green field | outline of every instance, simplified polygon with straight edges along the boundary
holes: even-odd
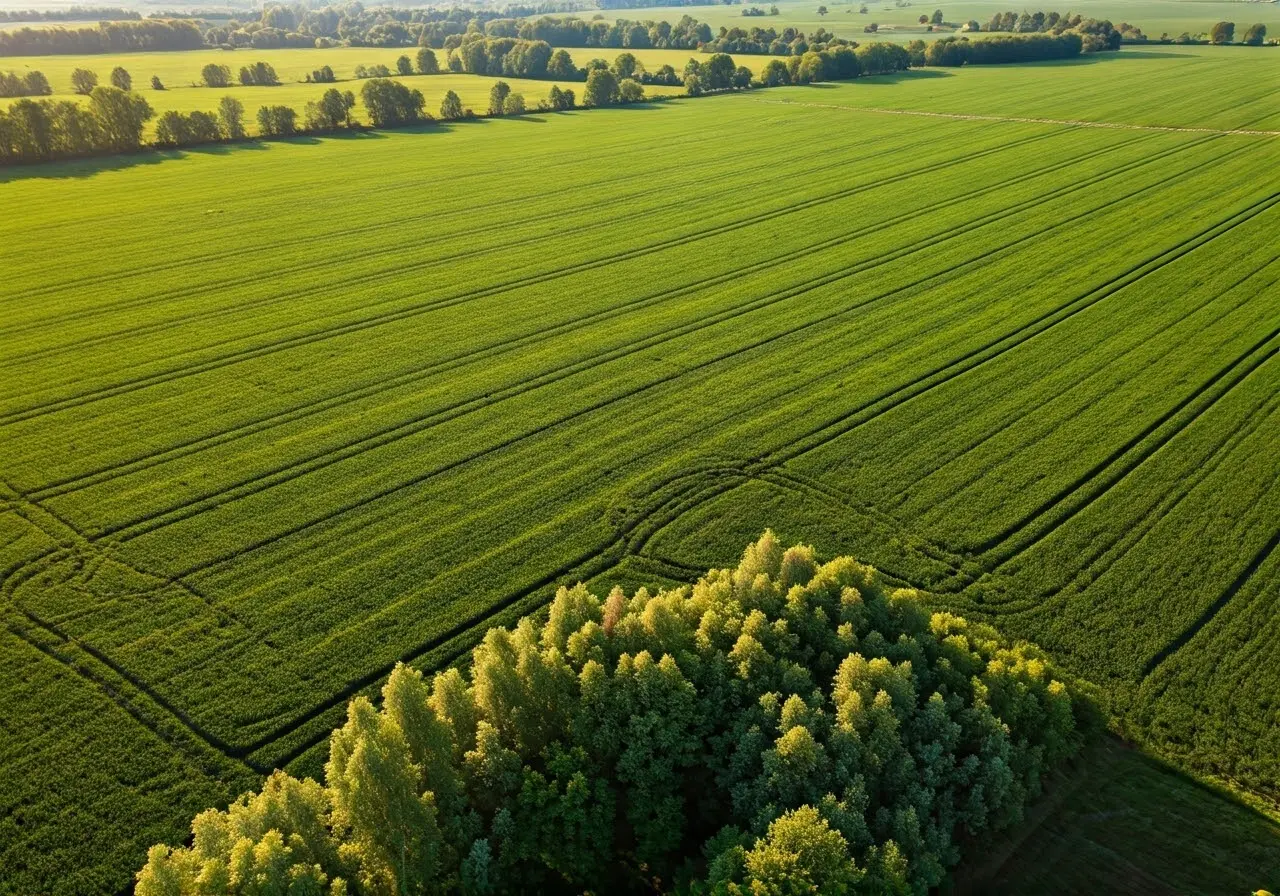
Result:
[[[1015,636],[1040,641],[1066,670],[1095,682],[1127,732],[1165,754],[1269,798],[1279,795],[1277,637],[1280,525],[1280,302],[1280,136],[1224,130],[1280,131],[1280,92],[1264,60],[1231,49],[1167,49],[1064,64],[932,72],[626,108],[11,169],[0,174],[5,277],[0,328],[1,704],[0,893],[120,892],[153,841],[179,842],[193,813],[228,799],[275,765],[314,775],[350,696],[374,688],[398,658],[429,669],[453,661],[490,625],[538,609],[554,584],[580,579],[658,584],[729,562],[762,530],[862,559]],[[1280,888],[1274,865],[1250,884]]]
[[[1139,26],[1147,36],[1155,40],[1165,31],[1173,38],[1186,31],[1194,35],[1208,32],[1214,23],[1223,19],[1237,23],[1237,40],[1247,25],[1257,22],[1267,25],[1270,36],[1280,35],[1280,5],[1274,2],[1248,2],[1244,0],[1085,0],[1081,2],[1034,6],[990,0],[924,3],[915,0],[903,8],[882,0],[787,2],[774,3],[761,1],[744,3],[768,10],[771,5],[779,7],[779,16],[744,17],[740,6],[657,7],[606,12],[607,19],[619,17],[674,22],[687,14],[716,28],[795,27],[810,33],[821,27],[840,36],[857,40],[871,39],[863,30],[872,21],[885,30],[874,39],[914,40],[938,38],[939,32],[927,32],[918,23],[919,16],[941,8],[946,21],[960,24],[976,18],[984,27],[995,13],[1040,9],[1110,20],[1117,24],[1123,21]],[[824,4],[829,11],[824,17],[816,11]],[[864,4],[869,9],[865,15],[859,11]]]
[[[125,67],[134,78],[134,87],[148,102],[158,115],[166,111],[215,111],[222,96],[233,95],[245,105],[250,132],[257,132],[253,117],[260,105],[288,105],[301,113],[307,102],[316,101],[330,87],[354,91],[358,97],[363,83],[352,75],[357,65],[385,65],[395,71],[397,57],[407,54],[412,60],[417,49],[335,48],[323,50],[210,50],[146,53],[127,53],[88,57],[56,56],[0,58],[0,70],[41,71],[49,78],[56,99],[87,103],[89,98],[76,95],[71,89],[71,72],[83,66],[97,73],[102,83],[107,83],[111,70],[117,65]],[[453,89],[465,105],[482,115],[488,108],[490,88],[498,78],[478,75],[448,74],[394,78],[424,93],[427,113],[437,115],[445,93]],[[234,81],[240,67],[261,60],[271,64],[281,82],[280,86],[211,88],[200,85],[201,69],[210,63],[230,66]],[[531,107],[548,94],[554,83],[581,96],[582,83],[504,78],[514,92],[523,94]],[[650,50],[636,53],[641,62],[654,70],[666,63],[680,70],[698,52]],[[574,50],[571,54],[579,66],[596,57],[612,62],[621,50]],[[335,84],[304,83],[303,78],[327,63],[340,81]],[[646,86],[647,96],[683,94],[683,87]],[[769,57],[742,57],[755,70],[761,69]],[[166,89],[159,92],[149,87],[151,75],[159,76]],[[363,120],[363,105],[357,105],[357,119]],[[0,103],[10,105],[17,100],[0,99]],[[445,61],[443,52],[437,52],[441,62]]]

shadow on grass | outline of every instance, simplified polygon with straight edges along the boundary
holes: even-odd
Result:
[[[928,69],[915,69],[902,72],[866,76],[860,77],[851,83],[873,85],[892,85],[954,77],[956,73],[933,68]]]
[[[136,153],[0,167],[0,184],[31,179],[54,179],[87,178],[105,172],[180,160],[189,156],[228,156],[246,151],[265,151],[275,144],[313,146],[330,140],[351,141],[383,140],[392,135],[428,135],[446,133],[456,128],[490,124],[496,120],[485,117],[475,117],[470,119],[437,120],[408,127],[388,129],[355,128],[311,135],[198,145],[179,149],[146,149]],[[547,123],[553,116],[566,116],[590,110],[577,109],[556,112],[542,111],[503,117],[506,120],[538,124]],[[614,111],[639,111],[661,108],[665,103],[644,102],[610,107]]]
[[[982,844],[967,844],[966,854],[972,857],[955,871],[953,894],[963,894],[1187,893],[1248,893],[1260,888],[1280,889],[1280,824],[1227,791],[1205,783],[1113,737],[1106,737],[1047,783],[1044,795],[1028,809],[1025,820],[1007,833]]]

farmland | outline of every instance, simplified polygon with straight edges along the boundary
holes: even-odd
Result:
[[[5,892],[119,892],[152,842],[179,840],[192,813],[227,800],[276,765],[313,775],[349,697],[374,690],[398,658],[435,669],[463,655],[489,626],[539,609],[556,582],[671,583],[735,557],[765,526],[830,556],[848,552],[968,615],[1044,645],[1064,668],[1096,684],[1124,730],[1160,753],[1270,799],[1278,797],[1276,596],[1280,593],[1280,392],[1279,138],[1280,94],[1266,59],[1228,49],[1164,49],[1068,64],[918,73],[645,106],[14,169],[1,175],[6,277],[0,319],[0,568],[3,578],[0,840]],[[1251,884],[1280,886],[1274,868]]]
[[[359,94],[363,81],[354,79],[355,67],[383,65],[395,71],[397,58],[404,54],[414,57],[416,49],[340,48],[321,50],[206,50],[160,53],[127,53],[88,57],[61,56],[11,57],[0,61],[0,70],[41,71],[50,79],[55,99],[88,103],[88,97],[75,94],[71,87],[71,71],[83,66],[98,73],[104,84],[113,67],[122,65],[133,75],[136,88],[158,115],[170,110],[186,113],[215,110],[221,98],[229,95],[241,101],[252,116],[259,106],[282,104],[301,111],[308,102],[319,100],[327,88],[337,86]],[[464,106],[482,113],[488,108],[490,88],[499,78],[447,73],[437,75],[394,78],[425,95],[427,113],[435,115],[447,90],[458,94]],[[200,85],[201,68],[209,63],[231,66],[233,79],[240,66],[248,65],[264,60],[273,66],[281,82],[280,86],[235,86],[216,89]],[[506,78],[502,78],[533,107],[555,84],[582,94],[582,82]],[[642,63],[655,70],[665,63],[680,68],[698,52],[649,50],[636,54]],[[603,58],[612,63],[621,50],[577,50],[571,52],[576,65],[584,65],[593,58]],[[304,78],[325,64],[333,68],[339,84],[305,83]],[[648,85],[645,94],[655,96],[683,93],[683,88]],[[158,92],[148,87],[151,76],[159,77],[166,88]],[[743,57],[758,70],[770,57]],[[17,100],[0,99],[0,104],[10,105]],[[362,106],[357,106],[357,119],[361,120]],[[154,119],[148,129],[154,131]]]

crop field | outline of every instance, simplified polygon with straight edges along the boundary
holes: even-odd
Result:
[[[114,66],[124,66],[134,78],[134,89],[150,103],[157,116],[166,111],[215,111],[222,96],[231,95],[243,102],[249,133],[256,133],[255,113],[260,106],[283,104],[301,113],[307,102],[318,100],[329,87],[352,91],[359,97],[363,81],[353,79],[356,65],[386,65],[394,71],[398,56],[415,57],[416,49],[333,48],[325,50],[209,50],[162,53],[126,53],[98,56],[0,57],[0,71],[42,71],[49,79],[56,99],[88,103],[88,98],[72,92],[70,72],[82,66],[97,73],[104,84]],[[437,116],[444,94],[451,89],[458,94],[463,104],[481,114],[488,108],[490,87],[500,78],[477,75],[446,73],[392,78],[424,93],[427,113]],[[209,88],[199,84],[201,68],[211,62],[231,67],[234,80],[240,67],[264,60],[273,66],[282,84],[269,87],[235,85],[228,88]],[[515,93],[523,94],[531,107],[546,97],[554,83],[581,96],[583,83],[504,78]],[[634,54],[646,65],[654,69],[669,63],[680,70],[697,51],[650,51]],[[612,62],[620,50],[575,50],[571,53],[579,66],[596,57]],[[328,84],[304,83],[306,75],[326,64],[331,66],[340,81]],[[648,85],[645,93],[650,96],[682,94],[684,88]],[[762,68],[770,57],[742,57],[754,71]],[[166,89],[159,92],[148,87],[152,75],[159,76]],[[356,118],[363,121],[364,108],[357,102]],[[0,104],[11,105],[18,100],[0,99]],[[443,52],[436,51],[442,65],[445,60]]]
[[[998,98],[988,71],[970,69],[486,123],[32,167],[2,174],[5,288],[0,298],[0,781],[0,893],[120,892],[152,842],[180,840],[191,814],[232,797],[274,766],[314,775],[350,696],[373,690],[398,658],[428,669],[451,663],[491,626],[537,610],[559,582],[681,582],[709,564],[726,564],[765,526],[828,555],[851,553],[952,607],[1044,644],[1065,668],[1096,683],[1129,733],[1163,753],[1270,799],[1280,795],[1274,732],[1280,721],[1280,488],[1280,248],[1280,95],[1244,54],[1198,51],[1003,69]]]
[[[929,32],[917,23],[920,16],[941,8],[947,22],[961,24],[973,18],[985,25],[996,12],[1023,11],[1024,5],[996,0],[970,0],[928,3],[912,0],[902,7],[889,0],[841,0],[823,3],[818,0],[782,0],[776,3],[759,0],[743,4],[767,10],[772,6],[778,6],[778,16],[744,17],[740,6],[716,5],[690,7],[665,6],[605,12],[606,17],[676,21],[687,14],[716,28],[795,27],[811,33],[820,27],[845,38],[865,40],[864,27],[873,21],[886,30],[874,39],[895,40],[934,39],[945,34],[940,31]],[[1174,38],[1186,31],[1192,35],[1207,33],[1214,23],[1225,19],[1237,23],[1237,40],[1242,32],[1241,24],[1264,23],[1273,37],[1280,31],[1280,7],[1276,3],[1239,0],[1085,0],[1076,3],[1048,4],[1031,8],[1112,20],[1116,24],[1124,21],[1141,27],[1150,38],[1159,38],[1164,31]],[[827,15],[817,13],[820,6],[827,7]],[[859,12],[865,4],[867,13]]]

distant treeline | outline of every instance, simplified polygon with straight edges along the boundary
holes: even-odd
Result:
[[[702,47],[704,51],[717,52],[786,56],[800,56],[811,50],[820,51],[839,46],[858,46],[855,42],[839,38],[821,28],[806,37],[802,30],[789,27],[779,31],[772,28],[722,28],[717,37]]]
[[[972,41],[966,38],[946,37],[925,45],[923,58],[925,65],[951,67],[966,65],[999,64],[1073,58],[1081,54],[1084,41],[1081,33],[1070,32],[1056,35],[1038,34],[993,37]]]
[[[97,25],[78,28],[23,28],[11,31],[0,31],[0,56],[45,55],[74,55],[141,51],[198,49],[204,46],[204,37],[194,23],[187,21],[149,20],[104,22]]]
[[[695,49],[713,39],[710,26],[686,15],[673,25],[667,22],[618,20],[613,22],[587,21],[577,18],[542,17],[535,20],[498,19],[487,22],[483,29],[485,36],[493,38],[516,38],[533,41],[545,41],[554,46],[576,48],[655,49]],[[464,34],[445,36],[437,48],[452,49],[461,43]]]
[[[594,58],[582,70],[574,66],[568,52],[553,49],[545,42],[487,38],[476,34],[450,55],[449,68],[478,74],[585,82],[583,97],[589,107],[642,100],[644,85],[683,86],[690,97],[712,92],[849,79],[904,71],[913,65],[993,64],[1079,56],[1085,41],[1080,33],[1001,36],[979,41],[947,37],[930,45],[918,40],[907,46],[880,42],[860,46],[838,45],[770,61],[758,77],[722,52],[700,60],[692,57],[679,74],[670,64],[648,73],[633,53],[620,53],[612,64]],[[98,86],[95,73],[79,69],[73,79],[91,99],[87,108],[74,102],[20,99],[0,115],[0,164],[24,163],[136,150],[142,146],[142,129],[154,115],[147,101],[128,90],[132,78],[120,67],[110,75],[114,86]],[[353,126],[354,93],[331,88],[318,103],[309,103],[302,116],[288,106],[263,106],[256,119],[263,136],[281,136]],[[165,113],[157,123],[157,145],[180,146],[243,138],[243,106],[230,96],[223,98],[217,113]],[[391,127],[428,120],[421,92],[385,76],[390,70],[380,66],[360,90],[363,102],[375,127]],[[399,75],[440,73],[441,67],[433,49],[420,47],[415,63],[404,55],[396,62]],[[271,66],[262,62],[241,68],[240,83],[255,86],[279,83]],[[524,98],[508,92],[491,100],[489,115],[526,112]],[[556,86],[538,109],[557,110],[574,107],[574,93]],[[230,67],[210,64],[201,73],[206,86],[223,87],[231,85]],[[443,119],[470,117],[451,91],[440,109]],[[309,78],[322,83],[336,80],[331,66],[321,66]],[[11,74],[0,78],[0,85],[15,79],[26,88],[27,82]],[[215,138],[212,121],[221,122]]]
[[[0,22],[53,21],[107,21],[138,20],[142,18],[140,12],[117,7],[97,7],[74,6],[64,9],[0,10]]]
[[[878,42],[859,47],[837,46],[821,51],[811,50],[799,56],[793,56],[786,60],[772,60],[765,66],[760,79],[760,86],[769,87],[852,79],[864,76],[887,74],[906,70],[912,62],[907,48],[897,44]]]
[[[1124,22],[1118,29],[1108,20],[1101,20],[1068,14],[1064,16],[1056,12],[1016,13],[1011,11],[995,14],[984,29],[991,32],[1011,32],[1023,34],[1050,33],[1057,36],[1071,31],[1081,36],[1083,52],[1093,52],[1118,49],[1122,39],[1122,31],[1127,30],[1140,35],[1140,31]]]

